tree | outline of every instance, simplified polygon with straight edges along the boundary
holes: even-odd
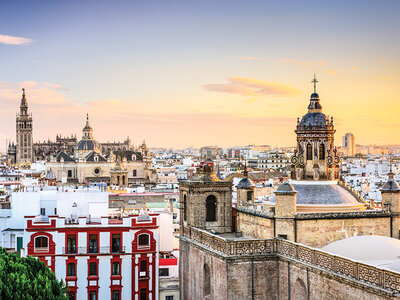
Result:
[[[32,300],[36,299],[57,300],[63,300],[67,299],[66,293],[67,289],[63,281],[58,281],[55,275],[45,264],[35,257],[30,256],[26,258],[21,256],[17,253],[8,253],[5,249],[0,247],[0,299],[15,299]]]

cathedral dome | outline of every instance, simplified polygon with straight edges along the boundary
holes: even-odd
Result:
[[[318,112],[312,113],[310,112],[303,116],[299,124],[299,126],[312,127],[325,127],[327,124],[329,120],[329,118],[324,114],[320,112]]]
[[[87,139],[83,139],[79,141],[76,147],[77,150],[95,150],[100,149],[100,144],[95,140]]]

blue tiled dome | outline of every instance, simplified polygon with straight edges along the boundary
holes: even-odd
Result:
[[[329,119],[328,118],[325,114],[319,112],[315,112],[313,113],[308,113],[302,117],[302,118],[299,125],[302,126],[325,126]]]

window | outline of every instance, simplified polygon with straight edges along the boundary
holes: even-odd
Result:
[[[72,254],[76,253],[76,235],[67,235],[67,254]]]
[[[247,201],[252,202],[253,198],[253,192],[251,191],[247,191]]]
[[[278,238],[286,239],[287,241],[287,235],[282,234],[278,234]]]
[[[216,221],[216,212],[217,200],[215,196],[211,195],[206,198],[206,221]]]
[[[94,169],[94,172],[97,176],[100,172],[100,169],[99,168],[95,168],[97,169]]]
[[[57,208],[54,208],[54,214],[57,215]]]
[[[311,144],[307,144],[307,160],[312,160],[312,146]]]
[[[40,210],[40,214],[43,215],[45,215],[45,210],[46,212],[45,208],[41,208]]]
[[[112,300],[120,300],[120,291],[118,290],[114,290],[112,293]]]
[[[89,300],[97,300],[97,292],[95,291],[91,291],[89,294]]]
[[[137,176],[137,170],[133,170],[132,172],[132,176],[135,177]]]
[[[169,276],[169,268],[160,268],[159,271],[159,276]]]
[[[186,194],[184,195],[183,206],[183,215],[184,221],[187,221],[187,201],[186,197],[187,198]]]
[[[120,275],[120,263],[118,262],[113,262],[112,265],[112,275]]]
[[[38,251],[47,251],[48,249],[48,238],[43,236],[40,236],[35,238],[35,250]]]
[[[67,175],[69,178],[72,177],[72,170],[68,170],[68,175]]]
[[[139,277],[146,277],[147,273],[147,262],[146,260],[142,260],[141,262],[140,260],[140,270]]]
[[[140,291],[140,300],[147,300],[147,290],[146,288],[142,288]]]
[[[119,253],[121,249],[120,248],[120,234],[112,234],[112,252],[115,253]]]
[[[89,237],[89,253],[98,253],[97,250],[97,245],[98,247],[97,243],[98,241],[97,237],[97,234],[90,234]]]
[[[90,262],[89,265],[89,276],[96,276],[97,274],[97,263],[95,262]]]
[[[71,276],[74,277],[75,275],[75,263],[68,263],[67,268],[67,276]]]
[[[320,144],[319,147],[319,158],[320,160],[324,160],[325,158],[325,148],[324,144]]]
[[[173,296],[171,295],[167,296],[166,296],[165,300],[174,300]]]
[[[138,243],[139,247],[145,247],[150,245],[149,240],[149,235],[147,234],[143,234],[139,235],[138,239]]]

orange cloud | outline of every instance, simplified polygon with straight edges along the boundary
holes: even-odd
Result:
[[[325,72],[326,74],[333,75],[338,75],[336,74],[340,73],[340,71],[335,69],[326,69]]]
[[[262,80],[252,78],[240,77],[232,77],[228,79],[231,82],[223,84],[211,84],[205,85],[205,88],[210,91],[222,92],[227,93],[235,94],[243,96],[252,97],[271,96],[275,97],[277,96],[284,97],[293,97],[302,94],[301,91],[289,85],[280,83],[270,82]]]
[[[0,35],[0,43],[10,45],[27,45],[33,42],[33,40],[28,38],[11,36],[5,35]]]

